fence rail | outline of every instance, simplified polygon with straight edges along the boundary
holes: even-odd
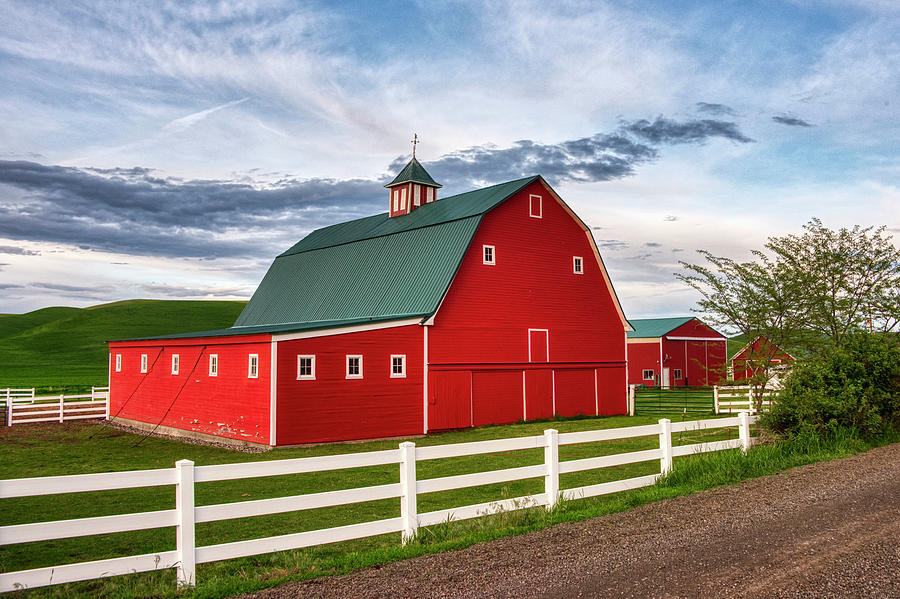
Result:
[[[753,386],[725,386],[725,387],[714,387],[714,408],[716,414],[727,413],[729,414],[747,411],[751,414],[757,413],[757,409],[754,394]],[[777,394],[777,390],[773,389],[766,389],[763,395],[763,399],[761,403],[763,410],[768,409],[776,398]]]
[[[672,469],[674,457],[733,448],[750,449],[750,425],[754,418],[745,412],[736,417],[674,423],[665,418],[655,425],[566,433],[546,429],[544,435],[417,448],[413,442],[401,443],[397,450],[237,464],[198,466],[188,460],[177,461],[174,468],[152,470],[0,480],[0,499],[7,498],[164,485],[176,485],[174,509],[0,527],[1,545],[174,526],[176,530],[176,550],[49,567],[0,574],[0,592],[148,571],[175,568],[178,587],[196,584],[196,564],[399,532],[404,543],[415,537],[418,528],[452,520],[462,520],[506,510],[555,505],[561,498],[576,499],[650,486]],[[395,498],[400,500],[401,516],[345,526],[197,547],[195,543],[195,525],[201,523]],[[194,485],[205,482],[316,472],[390,464],[399,465],[399,483],[233,503],[196,506]],[[417,498],[420,494],[507,481],[544,477],[544,492],[532,495],[418,514]],[[422,461],[537,448],[545,450],[543,464],[417,480],[416,463]],[[654,460],[660,460],[660,473],[568,489],[560,489],[560,474]],[[659,435],[659,448],[559,462],[559,446]],[[723,428],[738,426],[740,438],[733,440],[672,446],[672,433]]]
[[[640,413],[644,414],[681,412],[683,413],[708,414],[714,411],[713,388],[708,386],[673,386],[667,387],[636,385],[629,385],[629,410],[630,414]]]
[[[43,396],[34,396],[34,389],[9,389],[1,390],[0,400],[5,404],[3,412],[6,419],[6,425],[46,422],[60,422],[85,419],[108,418],[108,405],[109,387],[92,387],[90,394]]]

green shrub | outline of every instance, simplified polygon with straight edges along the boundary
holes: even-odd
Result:
[[[778,400],[763,420],[763,425],[779,435],[794,437],[811,433],[832,436],[842,430],[870,439],[900,427],[900,347],[896,334],[861,334],[846,338],[839,346],[829,348],[819,357],[797,365],[787,380]]]

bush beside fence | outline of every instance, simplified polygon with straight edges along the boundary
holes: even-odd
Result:
[[[562,499],[573,500],[648,486],[672,470],[674,457],[734,448],[749,449],[752,416],[744,412],[737,417],[674,423],[665,418],[652,425],[568,433],[546,430],[543,435],[424,447],[406,441],[395,450],[250,463],[200,466],[183,459],[172,468],[138,471],[0,480],[0,499],[166,485],[176,485],[174,509],[0,527],[0,544],[7,545],[174,526],[176,530],[176,550],[0,574],[0,592],[141,572],[174,568],[178,586],[193,586],[196,582],[196,564],[399,532],[404,543],[417,536],[419,527],[533,506],[553,507]],[[196,547],[195,525],[202,523],[393,498],[401,499],[400,517],[264,538]],[[233,503],[197,506],[194,500],[196,483],[327,471],[392,464],[399,465],[399,483]],[[417,497],[421,494],[540,477],[544,478],[544,493],[418,514]],[[544,464],[418,480],[415,465],[422,461],[529,449],[544,448]],[[561,490],[559,475],[659,459],[661,473]],[[559,461],[559,446],[651,436],[658,435],[660,448],[565,461]],[[730,427],[739,426],[739,439],[672,446],[672,433]]]

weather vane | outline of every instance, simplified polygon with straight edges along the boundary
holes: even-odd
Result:
[[[416,145],[419,143],[417,139],[417,134],[414,133],[414,138],[411,142],[413,145],[412,157],[415,158],[416,154]]]

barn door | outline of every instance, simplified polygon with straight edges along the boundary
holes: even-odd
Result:
[[[462,428],[472,426],[472,376],[470,371],[436,371],[429,374],[428,430],[440,430]]]
[[[536,363],[545,363],[549,362],[549,332],[545,329],[528,329],[528,350],[529,362]]]

